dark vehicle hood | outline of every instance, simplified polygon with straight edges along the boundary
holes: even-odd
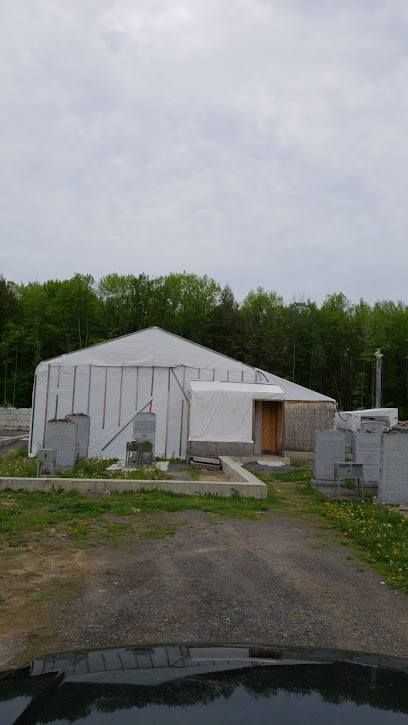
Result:
[[[367,722],[372,725],[405,722],[408,711],[408,660],[340,651],[299,648],[279,648],[256,646],[173,646],[131,647],[55,655],[35,660],[25,667],[0,674],[0,724],[7,725],[14,723],[135,723],[154,723],[221,722],[248,723],[248,719],[278,723],[338,723],[347,718],[350,725]]]

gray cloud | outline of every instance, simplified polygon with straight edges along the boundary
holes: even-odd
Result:
[[[404,298],[406,286],[407,172],[408,5],[402,0],[307,0],[205,0],[174,1],[84,0],[77,4],[46,0],[5,0],[0,11],[0,84],[2,96],[0,126],[1,272],[13,281],[69,277],[77,271],[101,276],[111,271],[156,275],[186,269],[230,284],[239,297],[259,284],[285,295],[321,299],[328,293],[341,290],[353,299]]]

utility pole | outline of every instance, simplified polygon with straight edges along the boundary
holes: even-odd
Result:
[[[376,402],[375,407],[380,409],[381,405],[381,390],[382,360],[383,356],[381,353],[380,348],[378,348],[375,354],[376,360]]]

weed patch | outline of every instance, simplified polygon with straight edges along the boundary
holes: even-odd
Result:
[[[301,469],[284,474],[274,473],[267,476],[259,474],[259,478],[267,483],[271,491],[274,482],[291,483],[295,485],[285,488],[285,494],[281,499],[281,507],[285,515],[302,517],[306,514],[314,514],[321,523],[323,517],[330,527],[342,531],[342,538],[336,540],[340,545],[356,549],[360,558],[370,564],[385,577],[389,585],[408,593],[408,518],[394,511],[390,507],[376,503],[371,496],[364,501],[356,500],[343,501],[337,500],[328,500],[325,496],[310,485],[312,473],[311,469]]]
[[[387,582],[392,586],[397,587],[408,593],[408,519],[385,505],[359,501],[331,502],[326,501],[322,506],[322,512],[330,521],[334,527],[341,530],[344,536],[356,543],[368,554],[368,560],[377,570],[386,575]]]
[[[112,464],[118,462],[117,458],[109,459],[89,459],[76,463],[73,469],[62,471],[56,474],[56,478],[101,479],[155,480],[172,479],[173,476],[160,470],[159,468],[154,467],[150,469],[143,468],[130,471],[119,471],[112,473],[106,473],[106,469]],[[5,477],[20,477],[35,478],[37,474],[37,457],[29,458],[28,453],[26,448],[21,448],[11,451],[0,457],[0,476]]]

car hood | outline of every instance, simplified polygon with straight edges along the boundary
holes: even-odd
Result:
[[[381,710],[381,722],[386,724],[386,713],[396,717],[408,714],[408,660],[333,650],[230,645],[226,646],[169,645],[150,647],[130,647],[53,655],[34,660],[24,667],[0,674],[0,722],[4,725],[23,723],[71,723],[80,722],[133,723],[137,712],[137,722],[153,723],[160,714],[160,722],[206,722],[209,718],[220,722],[233,717],[234,724],[248,721],[248,717],[259,719],[274,717],[276,722],[309,722],[301,719],[309,709],[314,723],[327,722],[332,708],[341,709],[353,724],[353,707],[359,717],[354,721],[362,724],[363,704],[371,721],[376,710]]]

